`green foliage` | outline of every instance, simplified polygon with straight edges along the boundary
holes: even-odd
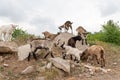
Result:
[[[103,29],[99,32],[97,32],[93,34],[88,34],[88,40],[91,44],[91,40],[93,44],[93,41],[95,44],[95,41],[102,41],[112,43],[119,45],[120,45],[120,28],[118,24],[113,22],[112,20],[109,20],[106,24],[102,25]]]
[[[103,41],[113,43],[120,45],[120,29],[117,23],[115,23],[111,20],[109,20],[106,25],[105,23],[103,26],[103,32],[104,34]]]
[[[21,45],[27,43],[27,40],[35,36],[30,34],[29,34],[25,31],[20,28],[19,28],[15,29],[15,30],[12,35],[12,39],[16,42],[17,42],[19,46],[19,43]]]

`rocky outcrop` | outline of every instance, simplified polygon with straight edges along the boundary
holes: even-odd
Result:
[[[13,53],[17,52],[17,47],[18,47],[16,43],[14,42],[9,42],[3,41],[5,42],[1,41],[0,42],[0,54],[3,53]]]
[[[70,73],[70,62],[67,61],[59,57],[55,57],[57,58],[51,58],[49,59],[52,64],[56,67],[63,70],[64,71]]]
[[[30,46],[31,45],[28,44],[18,47],[18,60],[21,61],[27,58],[29,54],[30,50]]]

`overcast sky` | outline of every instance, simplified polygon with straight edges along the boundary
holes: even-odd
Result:
[[[115,22],[120,21],[120,0],[0,0],[0,25],[4,25],[13,23],[16,24],[17,24],[29,33],[31,33],[37,35],[41,35],[42,32],[47,30],[53,33],[55,33],[59,31],[57,26],[61,26],[65,21],[69,20],[73,22],[73,27],[74,33],[76,32],[75,29],[79,26],[83,26],[87,31],[92,32],[96,32],[101,30],[102,29],[101,26],[105,22],[106,22],[111,19],[115,21]]]

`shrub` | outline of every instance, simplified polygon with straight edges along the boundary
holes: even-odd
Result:
[[[20,28],[18,28],[16,29],[15,30],[12,35],[12,38],[16,43],[17,41],[18,45],[22,45],[26,43],[27,43],[28,39],[35,37],[33,36],[35,35],[29,34],[25,31]]]

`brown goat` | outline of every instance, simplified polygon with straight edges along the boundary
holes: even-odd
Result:
[[[81,56],[81,60],[85,60],[89,61],[91,57],[91,60],[96,59],[98,61],[96,62],[102,66],[100,67],[105,67],[105,58],[104,54],[105,52],[102,46],[96,45],[94,45],[88,48],[83,52]]]
[[[55,40],[53,39],[61,33],[54,34],[47,31],[41,33],[44,34],[46,40],[48,37],[48,39],[53,40]]]
[[[73,33],[72,26],[72,22],[70,21],[66,21],[62,26],[58,27],[60,29],[60,33],[63,27],[66,31],[68,31],[70,27],[72,33]]]
[[[85,43],[87,46],[87,36],[88,32],[81,26],[79,26],[76,30],[79,36],[80,35],[82,38],[82,45]]]

